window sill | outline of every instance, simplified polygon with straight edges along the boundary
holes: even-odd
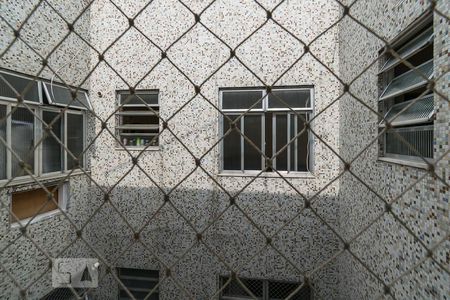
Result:
[[[55,217],[63,213],[59,210],[61,209],[55,209],[57,210],[50,211],[36,216],[32,219],[33,218],[32,217],[21,220],[10,224],[10,228],[14,229],[15,228],[19,228],[24,226],[29,225],[42,221]],[[32,218],[31,223],[30,221]]]
[[[426,163],[418,161],[407,160],[403,159],[386,157],[379,157],[378,160],[379,161],[381,162],[394,164],[411,167],[422,169],[428,169],[428,165]]]
[[[290,173],[284,172],[279,172],[280,174],[273,172],[265,172],[261,173],[258,171],[254,172],[250,171],[246,172],[237,172],[227,171],[223,171],[218,174],[219,177],[256,177],[260,173],[259,178],[299,178],[310,179],[315,178],[314,174],[310,172],[294,172]]]
[[[63,173],[55,173],[47,174],[40,176],[35,176],[36,180],[28,176],[24,176],[19,178],[17,178],[8,183],[7,184],[8,180],[0,180],[0,186],[3,187],[11,187],[28,184],[33,184],[33,183],[50,180],[57,180],[62,178],[66,178],[69,179],[69,178],[77,175],[81,175],[86,173],[90,173],[90,171],[86,171],[84,172],[79,169],[76,170],[75,170],[68,176],[69,172]]]
[[[157,151],[161,150],[160,146],[150,146],[146,148],[147,147],[139,147],[135,146],[137,147],[116,147],[115,150],[118,151],[153,151]]]

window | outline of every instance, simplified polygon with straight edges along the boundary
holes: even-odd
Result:
[[[12,224],[21,221],[24,225],[31,218],[39,219],[40,217],[49,215],[59,211],[58,207],[54,201],[49,199],[47,193],[44,189],[41,188],[22,192],[15,192],[11,194],[11,211],[10,220]],[[46,187],[52,194],[61,209],[66,209],[66,207],[68,196],[68,185],[66,183],[60,187],[54,186],[50,186]]]
[[[220,94],[221,98],[221,110],[225,116],[221,116],[221,134],[225,136],[222,142],[222,170],[235,172],[254,171],[264,170],[268,172],[280,171],[285,172],[306,172],[312,170],[311,141],[310,133],[304,128],[304,122],[310,120],[313,110],[313,88],[275,88],[268,95],[264,89],[221,90]],[[267,166],[263,154],[268,158],[274,157],[272,167]]]
[[[420,156],[427,159],[433,159],[433,138],[434,100],[433,93],[427,89],[428,80],[433,79],[433,33],[432,20],[429,15],[407,30],[394,44],[393,49],[402,59],[406,60],[415,67],[417,71],[409,68],[399,59],[388,53],[384,58],[384,63],[379,74],[379,80],[382,86],[379,101],[379,109],[384,116],[379,125],[380,131],[386,128],[386,120],[392,126],[385,132],[380,140],[381,157],[394,158],[408,161],[421,160]],[[412,147],[401,141],[399,135],[408,142]],[[410,148],[414,148],[417,152]]]
[[[133,148],[140,148],[159,145],[158,136],[159,138],[159,97],[157,91],[143,91],[141,90],[132,95],[128,92],[124,91],[118,91],[118,100],[119,108],[117,112],[117,123],[116,130],[118,138],[123,146]]]
[[[117,268],[118,277],[123,284],[134,297],[136,299],[140,299],[159,300],[159,290],[156,286],[159,281],[159,271],[155,270],[136,269],[128,268]],[[119,299],[121,300],[132,299],[124,289],[119,284]],[[147,297],[152,290],[151,296]]]
[[[0,121],[0,142],[0,180],[20,178],[27,176],[31,173],[36,176],[61,173],[78,167],[70,153],[64,150],[63,144],[75,157],[79,158],[79,165],[84,166],[84,154],[86,125],[85,124],[85,112],[79,107],[70,105],[62,109],[53,104],[59,102],[69,103],[67,97],[71,95],[70,91],[66,88],[66,93],[61,92],[62,86],[58,85],[59,93],[55,93],[54,97],[40,90],[33,94],[38,99],[26,100],[27,107],[18,104],[16,97],[11,97],[11,87],[17,89],[21,86],[15,81],[30,80],[20,76],[16,76],[11,73],[6,73],[2,71],[0,75]],[[32,85],[44,90],[48,83],[39,82]],[[89,103],[85,92],[79,92],[87,98],[84,99]],[[8,148],[14,150],[9,152]],[[21,160],[25,165],[20,164]]]
[[[31,78],[25,76],[19,75],[4,71],[0,72],[0,97],[8,100],[12,100],[16,101],[18,94],[22,95],[23,99],[28,102],[33,103],[42,103],[42,100],[40,86],[40,82]]]
[[[301,283],[272,280],[238,278],[245,285],[246,289],[244,289],[240,283],[236,280],[232,280],[222,291],[220,298],[222,300],[239,300],[254,299],[254,297],[261,300],[279,300],[288,298],[294,300],[311,300],[311,292],[309,286],[304,286],[300,288]],[[229,278],[230,277],[220,277],[220,289],[228,282]],[[246,290],[247,288],[251,293],[251,294]]]

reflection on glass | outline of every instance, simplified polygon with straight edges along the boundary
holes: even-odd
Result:
[[[12,161],[12,176],[14,177],[27,175],[28,174],[20,165],[20,160],[24,162],[27,169],[32,173],[34,173],[34,126],[34,116],[32,112],[26,108],[22,107],[13,108],[13,112],[11,116],[11,147],[14,154],[11,155]],[[16,155],[21,159],[16,159]]]
[[[83,135],[83,131],[84,125],[83,115],[76,114],[72,114],[68,113],[67,116],[67,147],[70,152],[71,153],[67,153],[67,167],[69,170],[72,169],[77,168],[73,156],[79,160],[80,167],[84,166],[83,165],[83,155],[81,155],[84,149]]]
[[[63,148],[59,141],[62,141],[62,117],[59,116],[59,113],[55,112],[43,111],[43,120],[46,124],[42,124],[44,137],[42,144],[42,155],[43,160],[42,165],[44,173],[54,172],[62,170],[62,152]],[[52,131],[53,135],[50,132],[46,135],[45,125],[52,123]],[[56,136],[59,140],[57,140],[54,136]]]

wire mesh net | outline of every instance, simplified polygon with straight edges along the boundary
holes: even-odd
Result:
[[[410,59],[409,52],[390,43],[377,22],[367,22],[365,5],[381,10],[374,1],[312,1],[306,5],[326,10],[331,2],[338,12],[336,19],[308,28],[309,39],[283,18],[295,1],[199,1],[144,1],[137,3],[109,0],[73,2],[40,0],[23,5],[2,2],[1,17],[2,34],[0,88],[0,190],[2,210],[1,266],[2,289],[6,298],[66,299],[68,290],[74,298],[217,299],[224,296],[277,299],[363,298],[408,299],[416,295],[447,299],[449,271],[448,170],[448,54],[448,37],[442,36],[449,23],[449,3],[435,0],[391,3],[392,11],[404,7],[429,12],[434,19],[435,35],[444,50],[432,56],[435,69]],[[45,297],[51,289],[52,259],[60,257],[93,257],[99,260],[98,288],[79,289],[70,285]],[[426,134],[401,132],[393,124],[397,118],[429,94],[434,95],[436,120],[429,120]],[[392,175],[365,169],[372,148],[382,152],[393,148],[393,154],[414,157],[413,167],[420,166],[420,171],[390,168]],[[407,77],[390,80],[395,86],[368,97],[361,82],[377,80],[376,68],[397,60]],[[361,55],[353,54],[351,37],[338,45],[339,59],[316,46],[323,39],[339,36],[338,28],[352,36],[368,36],[378,42]],[[334,89],[322,100],[320,84],[285,85],[284,76],[302,67],[305,60],[321,67],[316,77]],[[135,287],[115,271],[119,267],[159,271],[158,283]],[[405,95],[412,101],[393,116],[368,100],[388,93]],[[217,26],[210,12],[227,5],[247,5],[242,18]],[[245,97],[226,106],[227,96],[235,100],[239,79],[227,81],[237,67],[245,71]],[[52,23],[52,34],[29,35],[39,23]],[[407,206],[419,201],[426,213],[403,211],[400,201]],[[143,18],[157,20],[156,35],[141,23]],[[339,127],[339,137],[320,128],[319,123]],[[422,218],[432,218],[434,229],[417,226]],[[39,189],[44,196],[33,195],[20,198],[19,193]],[[349,120],[334,124],[336,108]],[[217,175],[219,169],[232,171],[228,182]],[[240,50],[255,41],[261,52]],[[58,219],[57,228],[42,225],[45,219]],[[261,182],[270,188],[270,193],[251,188]],[[348,59],[357,69],[336,68],[338,61],[344,66]],[[246,28],[245,23],[262,16],[263,22]],[[357,144],[345,139],[353,135],[365,137]],[[275,58],[263,50],[273,47],[279,52]],[[432,273],[435,280],[423,280],[421,273]],[[86,64],[76,63],[81,54],[89,58]],[[286,282],[257,280],[250,277],[276,280],[286,276]],[[421,87],[411,92],[406,85],[411,82]],[[272,76],[271,68],[282,67],[282,73]],[[381,228],[395,229],[391,239]],[[223,29],[238,26],[230,37]],[[276,39],[269,48],[263,36]],[[184,12],[173,16],[171,6]],[[116,93],[109,102],[108,88]],[[165,154],[147,155],[151,149]],[[370,256],[375,245],[382,250]],[[319,163],[330,159],[331,166]],[[199,54],[195,60],[188,54]]]

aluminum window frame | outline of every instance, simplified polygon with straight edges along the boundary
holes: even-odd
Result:
[[[87,90],[77,89],[77,93],[81,93],[85,95],[88,105],[88,107],[84,106],[80,101],[72,101],[71,104],[64,104],[56,102],[54,100],[47,86],[47,84],[53,85],[70,91],[70,89],[65,85],[59,83],[43,82],[41,84],[44,91],[46,95],[46,97],[49,103],[49,105],[52,105],[60,107],[65,107],[74,109],[87,110],[93,110],[91,102]],[[75,104],[80,103],[80,106]]]
[[[122,99],[124,96],[127,97],[131,95],[129,90],[117,90],[116,95],[115,130],[116,137],[120,142],[116,142],[116,150],[123,150],[123,148],[130,150],[160,150],[160,143],[161,125],[159,116],[160,116],[161,107],[160,105],[161,97],[159,89],[141,89],[135,91],[135,94],[153,95],[157,95],[157,103],[155,104],[141,103],[143,104],[122,104]],[[150,133],[146,135],[153,136],[153,137],[157,136],[158,145],[136,146],[128,146],[123,144],[121,138],[120,129],[124,130],[122,127],[127,125],[123,125],[122,116],[154,116],[158,117],[158,124],[143,124],[142,127],[149,126],[154,128],[143,128],[140,130],[158,130],[157,134]],[[149,107],[153,109],[157,107],[158,112],[157,114],[152,111],[144,112],[135,111],[127,112],[120,111],[121,107],[132,108],[147,108]],[[139,129],[139,127],[135,129]]]
[[[239,115],[243,133],[245,134],[244,123],[244,119],[246,115],[254,113],[263,115],[262,120],[262,126],[261,139],[262,145],[260,149],[264,153],[266,153],[266,141],[265,130],[266,122],[265,113],[269,112],[273,113],[272,122],[275,122],[274,115],[278,113],[290,115],[295,113],[305,114],[309,120],[314,116],[315,110],[315,90],[313,85],[304,86],[274,87],[272,91],[306,90],[310,92],[310,106],[306,108],[268,108],[268,94],[266,89],[262,87],[222,88],[219,89],[219,108],[222,113],[219,113],[219,137],[223,137],[224,133],[223,129],[224,121],[224,115]],[[246,92],[249,91],[262,91],[262,109],[222,109],[223,105],[223,92]],[[245,170],[244,165],[244,137],[240,134],[241,144],[241,170],[228,170],[224,169],[224,139],[220,142],[219,167],[219,175],[242,175],[257,176],[265,167],[265,160],[263,156],[261,158],[262,162],[262,166],[261,170]],[[307,159],[308,171],[290,171],[278,170],[274,172],[263,171],[263,176],[266,176],[278,173],[282,175],[297,175],[301,176],[307,174],[312,174],[314,170],[314,137],[310,131],[308,131],[308,146],[309,156]],[[272,140],[276,135],[276,131],[272,126]],[[297,146],[298,140],[297,137],[294,142]],[[311,127],[315,126],[312,122]],[[274,147],[273,141],[271,146]],[[288,164],[288,169],[291,167]],[[242,116],[245,111],[246,113]],[[276,160],[275,158],[274,165]]]
[[[434,97],[433,93],[424,95],[414,99],[395,103],[394,99],[415,90],[426,86],[427,81],[420,74],[415,74],[421,79],[420,82],[409,86],[386,97],[384,95],[392,83],[397,79],[421,70],[411,69],[403,73],[398,76],[394,76],[394,70],[400,63],[398,62],[386,68],[387,64],[393,58],[380,50],[381,57],[386,57],[383,65],[379,64],[379,70],[378,74],[379,82],[382,86],[378,100],[378,105],[379,109],[383,114],[383,118],[387,118],[390,112],[399,105],[403,105],[407,102],[418,101],[430,96]],[[433,15],[432,13],[426,13],[401,33],[390,43],[394,48],[404,44],[397,50],[397,52],[408,47],[420,38],[429,35],[429,37],[424,44],[407,55],[404,59],[412,57],[430,45],[434,46],[435,37]],[[383,161],[391,162],[390,159],[395,160],[395,163],[414,167],[418,167],[417,163],[425,164],[425,162],[434,162],[434,150],[431,158],[419,156],[403,155],[391,153],[387,152],[387,130],[379,139],[379,143],[378,160]],[[428,116],[428,118],[414,118],[410,120],[404,120],[400,122],[393,121],[391,124],[393,129],[399,129],[411,127],[427,127],[432,126],[434,131],[434,119],[435,109]],[[434,71],[435,55],[433,53],[430,59],[415,67],[417,69],[427,64],[431,64],[431,71],[428,80],[434,78]],[[378,131],[386,130],[385,122],[382,118],[378,124]],[[396,143],[403,143],[399,139]],[[432,145],[435,139],[433,135],[433,137]]]
[[[64,154],[66,151],[62,147],[62,153],[61,157],[62,161],[61,167],[61,171],[47,172],[46,174],[43,169],[43,145],[44,139],[43,139],[39,146],[39,164],[40,176],[56,176],[67,172],[65,165],[65,161]],[[66,110],[60,118],[61,121],[62,131],[61,133],[62,137],[60,140],[66,146],[65,140],[66,134],[66,126],[65,122],[66,118]],[[44,111],[49,112],[55,112],[60,114],[62,111],[54,107],[45,106],[41,108],[39,116],[43,122],[43,115]],[[44,138],[44,135],[43,123],[39,121],[40,138]]]
[[[11,71],[3,70],[5,69],[0,69],[0,75],[3,74],[7,74],[13,76],[30,80],[36,82],[38,91],[39,102],[31,101],[24,98],[23,102],[30,105],[42,105],[43,103],[42,85],[42,81],[41,80],[37,78],[35,79],[30,76],[27,76],[23,74],[19,74]],[[17,103],[18,103],[17,98],[12,98],[0,95],[0,100],[11,101]]]
[[[63,167],[61,171],[44,173],[43,171],[42,150],[43,145],[42,140],[36,147],[36,143],[43,137],[42,117],[44,111],[59,112],[60,114],[61,110],[53,106],[45,105],[37,105],[35,102],[34,105],[29,104],[30,109],[34,109],[34,145],[35,149],[34,154],[34,169],[33,176],[44,178],[48,177],[51,178],[61,176],[70,172],[77,172],[81,171],[81,168],[71,170],[67,169],[67,151],[63,148]],[[7,144],[6,155],[6,179],[0,179],[0,184],[7,182],[12,178],[12,159],[13,155],[8,148],[12,148],[11,139],[12,116],[11,112],[12,108],[17,106],[24,108],[17,103],[9,102],[11,101],[0,100],[0,105],[6,106],[6,112],[7,116],[6,121],[6,140]],[[87,143],[87,116],[85,111],[69,109],[64,112],[62,117],[63,121],[63,138],[61,140],[67,148],[67,114],[75,114],[83,116],[83,151]],[[31,178],[30,175],[15,176],[10,184],[25,182],[27,180]],[[85,150],[83,156],[83,169],[87,170],[87,154]]]

